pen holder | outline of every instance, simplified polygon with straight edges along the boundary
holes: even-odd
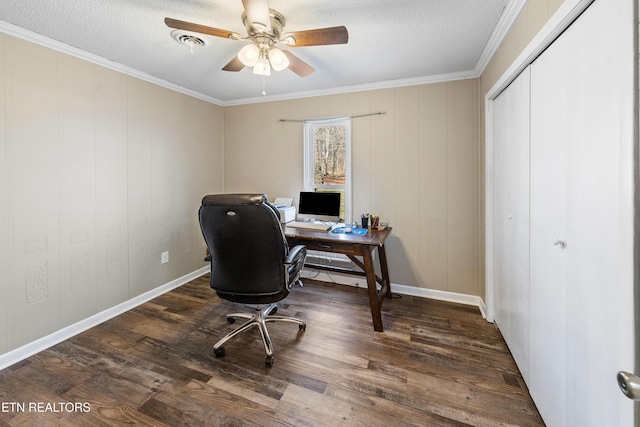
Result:
[[[361,225],[363,229],[368,229],[368,225],[369,219],[368,217],[362,217],[361,220]]]

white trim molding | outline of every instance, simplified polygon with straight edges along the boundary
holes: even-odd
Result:
[[[484,319],[486,319],[484,301],[478,296],[457,293],[416,287],[397,284],[392,284],[391,288],[393,293],[437,300],[455,303],[478,307]]]
[[[99,56],[68,45],[1,20],[0,21],[0,31],[7,34],[30,42],[122,73],[177,92],[223,107],[296,99],[357,92],[454,81],[480,77],[492,57],[500,45],[525,4],[527,0],[510,0],[499,19],[477,63],[473,70],[403,79],[377,82],[373,83],[290,93],[281,95],[264,96],[224,101],[186,88]]]
[[[210,103],[221,106],[223,102],[217,99],[153,76],[135,69],[99,56],[74,47],[58,41],[30,31],[1,20],[0,21],[0,32],[71,56],[139,79]]]
[[[331,88],[308,91],[304,91],[279,95],[264,96],[227,101],[219,105],[222,106],[233,106],[278,101],[333,95],[394,88],[446,82],[475,78],[480,77],[472,70],[466,71],[413,78],[384,81],[372,83]]]
[[[474,74],[478,77],[481,76],[484,71],[519,15],[527,1],[528,0],[511,0],[505,7],[505,9],[491,35],[478,61],[474,70]]]
[[[391,288],[392,294],[420,297],[478,307],[484,319],[486,319],[486,309],[485,304],[481,297],[472,295],[450,292],[392,283]],[[350,286],[367,289],[366,279],[338,273],[328,273],[310,268],[305,268],[302,279],[308,278],[334,284]]]
[[[565,0],[564,2],[520,54],[512,63],[487,93],[486,100],[493,100],[529,65],[566,29],[570,26],[581,13],[585,11],[594,0]]]
[[[0,355],[0,371],[54,345],[70,338],[136,307],[206,274],[210,271],[210,267],[207,266],[202,268],[149,291],[80,321],[4,354]]]
[[[68,339],[151,300],[210,272],[211,267],[207,266],[172,281],[80,321],[4,354],[0,355],[0,371],[13,365],[29,357]],[[445,301],[478,307],[481,313],[485,319],[485,305],[480,297],[475,296],[415,287],[397,284],[392,284],[391,288],[393,293]],[[364,279],[337,274],[320,273],[312,277],[315,279],[337,284],[367,288]],[[305,278],[310,278],[307,268]]]

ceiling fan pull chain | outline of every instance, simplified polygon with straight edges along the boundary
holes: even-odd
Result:
[[[263,96],[266,96],[267,92],[266,94],[266,80],[264,74],[262,77],[263,88],[262,93]]]

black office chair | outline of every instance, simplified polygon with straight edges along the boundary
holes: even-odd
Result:
[[[258,194],[222,194],[204,196],[199,212],[199,218],[201,229],[209,250],[206,260],[211,261],[211,276],[210,285],[220,298],[234,302],[257,305],[255,314],[241,313],[228,314],[227,319],[231,324],[238,318],[249,319],[214,345],[215,356],[222,357],[225,353],[223,345],[238,334],[254,326],[259,327],[266,353],[266,366],[272,366],[274,361],[272,344],[266,326],[267,322],[282,321],[296,323],[302,332],[307,328],[304,321],[291,317],[274,315],[277,310],[275,302],[282,300],[287,296],[294,285],[302,285],[300,278],[307,252],[305,247],[301,245],[294,247],[290,250],[281,228],[279,211],[272,205],[268,203],[266,195]]]

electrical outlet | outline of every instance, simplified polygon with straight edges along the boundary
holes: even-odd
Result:
[[[169,262],[169,252],[167,251],[161,253],[161,264],[164,264]]]

